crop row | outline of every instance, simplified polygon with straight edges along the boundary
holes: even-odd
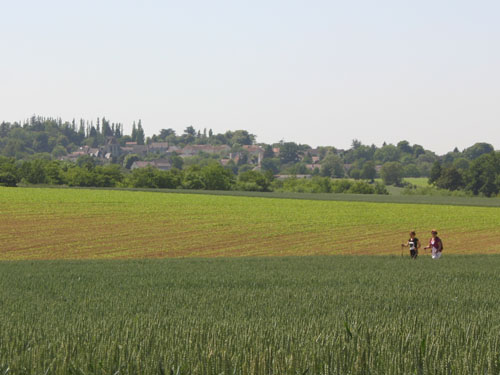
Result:
[[[202,195],[164,194],[139,192],[60,189],[2,189],[0,196],[0,259],[75,259],[157,257],[307,255],[334,254],[397,254],[400,249],[399,244],[407,238],[408,230],[416,230],[418,237],[425,241],[431,228],[438,228],[445,245],[445,253],[494,253],[500,251],[500,244],[497,240],[500,223],[500,209],[495,207],[442,206],[356,202],[317,201]]]
[[[437,262],[425,258],[417,262],[402,257],[318,257],[104,261],[0,262],[0,372],[18,374],[176,374],[347,374],[469,374],[474,373],[497,374],[500,370],[500,295],[499,256],[450,256]]]

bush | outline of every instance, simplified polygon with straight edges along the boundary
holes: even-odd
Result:
[[[399,186],[402,182],[403,172],[403,168],[399,162],[386,162],[382,167],[380,173],[382,179],[385,185],[394,185]]]
[[[182,186],[186,189],[199,189],[197,190],[205,189],[205,184],[202,177],[200,172],[200,168],[190,167],[189,170],[184,173],[184,177],[182,181]]]
[[[445,196],[466,197],[470,197],[474,195],[470,192],[460,190],[452,191],[441,189],[432,186],[420,187],[422,186],[409,185],[403,189],[402,194],[405,195],[418,195],[441,196]]]
[[[96,186],[96,181],[95,174],[91,171],[86,168],[82,167],[74,167],[69,169],[65,174],[65,179],[68,185],[70,186],[91,187]]]
[[[333,180],[326,177],[315,177],[311,179],[304,179],[290,178],[283,181],[273,181],[273,188],[278,191],[287,192],[310,193],[340,193],[363,194],[389,194],[385,186],[385,185],[377,183],[373,184],[363,181],[353,181],[345,179]]]
[[[360,181],[355,181],[347,191],[347,193],[356,194],[374,194],[374,188],[370,185],[364,182]]]
[[[206,190],[230,190],[232,185],[234,182],[234,177],[230,171],[225,169],[219,164],[212,164],[202,168],[201,173],[205,186]]]
[[[377,182],[373,185],[374,187],[375,194],[384,195],[388,195],[389,193],[385,185]]]
[[[256,171],[249,171],[242,173],[238,176],[238,180],[235,186],[235,190],[252,191],[257,191],[266,192],[271,190],[270,187],[271,184],[264,174]]]
[[[342,193],[346,192],[351,188],[352,182],[344,179],[345,180],[337,180],[333,181],[332,186],[332,192],[335,193]]]
[[[173,189],[178,188],[181,184],[181,177],[178,170],[168,171],[163,171],[151,166],[134,169],[127,177],[124,185],[135,188],[169,188]]]
[[[18,182],[17,178],[13,173],[7,172],[0,172],[0,186],[11,187],[16,187]]]

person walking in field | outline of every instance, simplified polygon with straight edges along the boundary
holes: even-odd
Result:
[[[438,259],[441,257],[443,248],[443,244],[441,240],[437,235],[437,230],[433,229],[431,232],[432,237],[429,241],[429,245],[424,248],[425,249],[431,248],[432,250],[432,259]]]
[[[410,237],[406,243],[401,244],[402,247],[409,247],[410,252],[410,256],[412,259],[416,259],[418,255],[418,250],[421,246],[420,242],[417,237],[416,239],[416,234],[415,230],[410,232]]]

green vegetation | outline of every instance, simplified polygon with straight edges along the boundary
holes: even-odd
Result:
[[[289,178],[283,181],[275,180],[272,185],[274,191],[282,192],[303,193],[329,193],[364,194],[389,194],[385,186],[377,182],[371,184],[364,181],[358,181],[346,179],[332,179],[329,177],[323,177],[315,176],[315,177],[308,179]]]
[[[16,186],[20,182],[30,185],[38,184],[61,185],[84,187],[116,187],[151,188],[225,190],[258,191],[265,192],[274,191],[333,193],[368,194],[387,194],[385,187],[379,183],[370,184],[365,181],[355,181],[343,180],[335,181],[328,177],[315,177],[307,180],[294,178],[290,178],[285,181],[274,180],[272,173],[262,173],[258,171],[249,170],[241,173],[236,177],[231,170],[213,161],[203,166],[193,165],[183,170],[175,169],[164,171],[150,166],[125,172],[117,164],[97,165],[95,159],[88,156],[81,157],[76,164],[67,162],[45,160],[41,159],[17,162],[13,159],[0,156],[0,186]]]
[[[30,184],[66,184],[70,186],[114,187],[118,186],[199,189],[236,189],[246,191],[268,191],[274,189],[272,182],[274,175],[294,177],[303,175],[338,179],[345,178],[365,181],[343,190],[348,193],[374,193],[384,189],[366,185],[379,176],[385,185],[395,187],[387,191],[392,194],[428,195],[447,194],[435,189],[450,191],[462,196],[473,195],[492,197],[500,194],[500,156],[489,143],[477,143],[461,151],[457,149],[440,156],[417,144],[411,145],[405,139],[396,144],[366,145],[355,139],[350,149],[340,150],[332,146],[312,148],[308,145],[282,141],[270,144],[256,143],[256,136],[244,130],[229,131],[218,134],[189,126],[179,135],[172,129],[162,129],[159,133],[146,138],[141,121],[133,122],[131,135],[124,135],[123,124],[113,123],[104,118],[97,118],[95,122],[85,120],[64,122],[60,119],[33,117],[21,123],[0,123],[0,186],[14,186],[20,181]],[[290,182],[290,192],[326,192],[325,186],[300,186]],[[403,182],[404,178],[428,177],[432,187],[414,187]],[[228,173],[226,177],[218,170],[215,184],[203,170],[210,167],[214,173],[214,164]],[[154,171],[128,172],[137,168],[161,169],[158,174]],[[166,169],[174,169],[175,176],[163,174]],[[282,191],[287,189],[279,184],[274,190]],[[407,187],[404,192],[396,187]],[[179,171],[186,175],[179,177]],[[335,186],[329,190],[336,191]]]
[[[145,261],[11,262],[0,263],[0,373],[5,374],[229,374],[433,374],[496,374],[500,372],[500,329],[499,256],[446,256],[437,262],[421,256],[415,261],[399,257],[323,257],[167,260]]]
[[[500,244],[496,239],[500,222],[500,211],[499,207],[447,206],[432,206],[424,204],[403,204],[263,198],[193,194],[167,194],[147,192],[86,189],[0,188],[0,259],[8,260],[35,259],[82,259],[167,257],[264,256],[340,254],[392,254],[400,250],[399,245],[406,237],[409,230],[415,230],[424,242],[432,227],[437,227],[444,241],[446,253],[495,253],[500,251]],[[478,202],[496,203],[498,200],[476,198]],[[289,194],[269,193],[279,197]],[[342,195],[324,194],[338,197]]]
[[[432,168],[429,182],[439,188],[451,191],[465,191],[475,195],[481,194],[488,197],[500,195],[500,152],[491,152],[487,153],[482,153],[469,163],[464,159],[456,159],[454,163],[450,163],[441,165],[441,161],[436,161]],[[455,163],[458,161],[465,161],[465,164]]]

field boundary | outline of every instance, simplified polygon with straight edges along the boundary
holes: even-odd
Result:
[[[288,199],[307,200],[334,201],[381,203],[412,204],[459,206],[494,207],[500,207],[500,198],[470,197],[435,196],[419,195],[391,195],[328,193],[303,193],[281,192],[265,192],[231,191],[198,190],[180,189],[164,189],[142,188],[115,188],[75,187],[45,185],[28,185],[17,187],[64,189],[105,190],[103,191],[122,191],[162,193],[185,194],[226,196],[262,198]]]

